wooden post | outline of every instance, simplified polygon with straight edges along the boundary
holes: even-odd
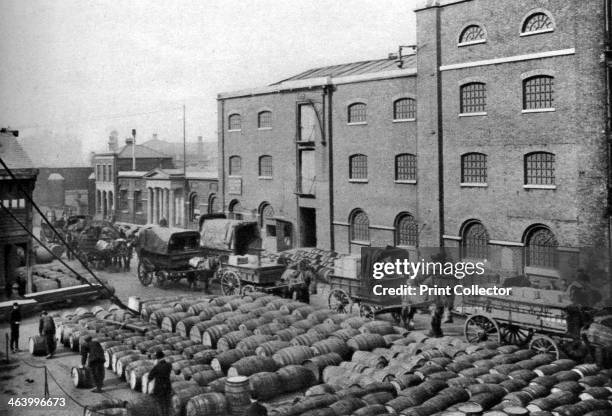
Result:
[[[8,333],[5,333],[5,349],[6,357],[5,361],[8,365],[9,361],[9,337]]]

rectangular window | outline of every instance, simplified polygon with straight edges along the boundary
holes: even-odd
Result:
[[[367,180],[368,175],[367,174],[367,155],[352,155],[349,160],[349,179],[356,180]]]
[[[485,112],[486,110],[486,84],[482,83],[469,83],[461,86],[461,91],[460,112],[463,114]]]
[[[547,76],[537,76],[526,79],[523,83],[523,110],[529,110],[548,109],[553,108],[553,77]]]
[[[229,175],[240,175],[241,173],[241,157],[239,156],[233,156],[229,158]]]
[[[307,104],[303,104],[299,106],[298,135],[300,136],[296,139],[301,142],[314,142],[316,139],[316,134],[318,126],[317,116],[315,110],[311,105]]]
[[[259,176],[262,177],[272,177],[273,170],[272,161],[272,157],[270,156],[262,156],[261,158],[260,156]]]
[[[348,106],[348,123],[364,123],[367,121],[366,110],[366,104],[362,103],[356,103]]]
[[[553,153],[539,152],[530,154],[525,157],[525,184],[530,185],[555,185],[555,173],[554,171],[555,157]]]
[[[412,181],[416,180],[416,156],[409,154],[402,154],[397,156],[396,155],[395,172],[395,181]]]
[[[127,190],[123,189],[119,191],[119,209],[122,210],[128,210],[128,199]]]
[[[300,150],[300,189],[297,191],[302,194],[315,195],[316,175],[315,154],[315,150]]]
[[[486,155],[477,153],[473,153],[462,156],[462,172],[461,183],[487,183],[487,160]]]
[[[142,191],[139,190],[135,190],[133,195],[134,201],[133,200],[134,206],[135,213],[136,212],[143,212],[143,208]]]

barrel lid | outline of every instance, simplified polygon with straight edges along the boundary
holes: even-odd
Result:
[[[248,380],[248,377],[244,376],[235,376],[231,377],[228,377],[226,381],[229,383],[242,383]]]

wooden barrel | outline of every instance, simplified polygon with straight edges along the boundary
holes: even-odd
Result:
[[[138,353],[127,355],[118,359],[115,368],[115,372],[121,380],[126,376],[125,371],[127,366],[131,363],[135,361],[143,360],[147,360],[149,358],[145,355]]]
[[[367,403],[361,399],[356,397],[349,396],[330,405],[329,408],[337,415],[349,415],[361,408],[367,406]]]
[[[170,332],[175,332],[177,324],[181,320],[190,316],[187,312],[178,312],[177,313],[173,313],[166,316],[162,319],[161,324],[161,329]]]
[[[216,392],[223,393],[225,392],[225,385],[227,378],[228,377],[221,377],[209,382],[208,386],[212,392]]]
[[[222,377],[223,374],[214,370],[210,369],[192,373],[191,376],[191,380],[195,381],[198,385],[203,386],[208,386],[212,382]]]
[[[130,369],[129,373],[126,377],[131,389],[134,390],[141,391],[142,387],[141,381],[143,376],[147,373],[153,368],[154,364],[152,361],[142,361],[139,365],[135,367]]]
[[[181,359],[175,361],[171,363],[172,367],[172,371],[176,374],[181,374],[181,372],[184,368],[189,367],[196,364],[195,363],[194,361],[188,359],[184,359],[181,355]]]
[[[202,364],[193,364],[195,365],[190,365],[186,367],[181,368],[181,369],[180,373],[186,381],[190,380],[192,378],[193,374],[198,373],[204,371],[214,371],[210,365]]]
[[[376,348],[381,348],[387,347],[386,341],[384,339],[382,335],[378,334],[371,333],[362,334],[356,335],[350,339],[346,342],[348,347],[355,351],[363,350],[370,351]]]
[[[217,314],[211,318],[210,319],[210,320],[219,324],[223,323],[229,318],[241,315],[241,312],[235,311],[225,311],[227,312],[222,312]]]
[[[84,412],[84,416],[96,416],[102,413],[98,413],[107,409],[127,408],[128,402],[122,400],[116,399],[105,399],[93,405],[89,405],[85,406]]]
[[[191,327],[202,320],[198,316],[189,315],[177,322],[175,328],[175,332],[179,335],[183,337],[189,337],[189,332]]]
[[[307,332],[316,332],[321,334],[327,336],[336,331],[341,329],[342,328],[338,325],[332,322],[322,322],[324,323],[317,324],[309,329],[308,330]]]
[[[191,385],[184,388],[174,390],[174,394],[171,396],[170,403],[170,414],[178,416],[185,414],[185,407],[189,400],[195,396],[202,394],[207,393],[206,388],[198,385]]]
[[[189,332],[189,339],[190,339],[201,344],[203,336],[206,330],[211,327],[217,325],[210,321],[202,321],[194,324],[191,328]]]
[[[338,366],[342,361],[342,357],[338,353],[332,352],[330,353],[324,354],[312,357],[304,361],[302,365],[311,371],[314,375],[317,381],[322,381],[322,373],[324,369],[329,366]]]
[[[318,332],[308,332],[306,333],[295,337],[289,342],[293,346],[298,346],[298,345],[311,347],[315,343],[322,340],[326,339],[326,335],[322,334]]]
[[[267,320],[263,318],[252,318],[245,321],[239,325],[238,329],[244,331],[253,331],[258,328],[258,327],[270,322],[270,321]]]
[[[241,325],[246,321],[250,320],[255,318],[255,315],[248,313],[246,314],[242,314],[236,315],[228,318],[223,322],[227,325],[233,330],[239,330]]]
[[[210,416],[224,416],[228,414],[228,403],[225,394],[221,393],[203,393],[190,398],[185,406],[185,416],[199,416],[203,415]]]
[[[225,374],[231,366],[234,363],[240,359],[248,355],[246,352],[240,349],[233,349],[220,353],[214,358],[211,361],[211,367],[216,371]]]
[[[298,316],[294,315],[283,315],[278,317],[274,318],[272,322],[275,323],[283,324],[287,326],[289,326],[298,321],[302,319]]]
[[[251,403],[250,386],[248,377],[242,376],[235,377],[227,377],[225,384],[225,395],[227,399],[229,414],[233,416],[243,416]]]
[[[201,300],[191,305],[190,305],[186,312],[191,313],[191,314],[196,316],[201,313],[201,312],[207,308],[211,307],[210,302],[206,300]]]
[[[254,334],[250,331],[243,331],[239,330],[237,331],[233,331],[228,333],[224,335],[218,340],[217,345],[217,349],[220,351],[227,351],[236,348],[237,344],[245,338]]]
[[[46,347],[46,342],[45,337],[39,335],[37,336],[30,337],[28,343],[28,347],[30,354],[37,356],[45,355],[47,354]]]
[[[113,355],[118,352],[128,350],[131,348],[127,345],[122,344],[120,345],[114,346],[104,350],[105,366],[106,368],[111,369],[112,369],[112,363]]]
[[[288,328],[278,331],[274,336],[275,339],[278,340],[289,342],[295,337],[299,335],[303,334],[306,332],[305,330],[293,327],[288,327]]]
[[[253,335],[245,338],[236,345],[236,349],[239,349],[245,351],[255,351],[256,348],[265,342],[273,340],[275,336],[269,335]]]
[[[272,357],[264,357],[256,355],[252,356],[244,357],[232,364],[227,373],[228,377],[245,376],[249,376],[256,373],[263,372],[275,372],[279,367]]]
[[[281,367],[293,364],[300,364],[307,360],[315,355],[314,351],[309,347],[301,345],[284,348],[276,352],[272,357],[275,362]]]
[[[599,372],[599,366],[596,364],[582,364],[577,366],[570,371],[572,371],[576,372],[580,377],[581,378],[588,376],[595,375]]]
[[[295,328],[298,328],[307,331],[313,327],[316,323],[314,321],[307,319],[302,319],[302,320],[294,322],[291,326]]]
[[[218,355],[218,351],[213,349],[206,349],[199,351],[195,353],[190,357],[187,349],[182,353],[186,358],[191,358],[196,362],[202,364],[210,364],[213,359]],[[189,347],[194,349],[195,347]]]
[[[271,357],[275,353],[280,350],[287,347],[291,346],[289,342],[276,340],[265,342],[258,346],[255,350],[256,355],[267,357]]]
[[[74,387],[79,388],[91,388],[93,385],[93,380],[91,372],[87,367],[80,368],[78,367],[73,367],[71,371],[71,376]]]
[[[276,372],[280,379],[282,388],[284,392],[292,392],[307,388],[317,383],[317,381],[313,373],[306,367],[299,365],[289,365],[283,367]]]
[[[332,337],[338,338],[345,342],[352,338],[353,337],[359,334],[359,333],[358,329],[357,329],[349,327],[347,328],[341,329],[329,335]]]
[[[352,362],[362,364],[368,367],[380,369],[384,367],[388,364],[388,360],[384,356],[377,353],[367,351],[359,350],[360,351],[355,351],[351,359]],[[428,366],[424,366],[418,371],[424,372],[427,370],[431,370],[426,374],[429,374],[436,371],[430,371],[433,370],[443,371],[443,368],[439,366],[430,365]]]
[[[281,394],[283,391],[281,380],[278,374],[274,372],[258,372],[249,377],[250,392],[252,397],[259,400],[266,400],[271,399]]]
[[[314,310],[307,315],[307,319],[308,319],[316,323],[322,323],[331,316],[335,314],[333,310],[327,309],[317,309],[319,310]]]
[[[393,326],[391,322],[380,320],[375,320],[364,323],[359,329],[360,333],[375,333],[381,335],[386,335],[393,334],[394,332]]]
[[[256,335],[273,335],[277,333],[279,331],[288,327],[288,325],[280,323],[275,323],[271,322],[260,326],[256,328],[253,332]]]

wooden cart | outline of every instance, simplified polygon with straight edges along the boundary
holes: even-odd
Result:
[[[222,293],[225,295],[244,294],[255,291],[269,291],[280,290],[286,286],[279,281],[286,268],[284,265],[273,263],[260,263],[232,265],[226,263],[221,266],[218,272],[218,276],[221,286]]]
[[[416,281],[409,279],[405,276],[387,276],[380,280],[374,279],[367,265],[362,264],[360,275],[356,278],[345,277],[332,274],[330,278],[330,293],[328,297],[328,304],[329,308],[339,313],[351,313],[354,307],[358,308],[359,315],[373,320],[376,315],[390,313],[396,322],[400,324],[403,310],[407,311],[411,308],[420,308],[428,306],[432,301],[418,296],[379,296],[374,293],[374,286],[382,284],[386,288],[398,288],[404,285],[414,285]],[[393,260],[408,258],[408,252],[402,249],[394,248],[388,248],[376,254],[376,261],[383,259]]]
[[[196,267],[191,266],[190,260],[203,256],[203,251],[199,245],[199,233],[196,231],[154,226],[140,229],[136,243],[136,247],[139,259],[138,268],[138,277],[142,285],[147,286],[154,282],[159,286],[163,286],[169,281],[177,281],[183,278],[196,281],[203,272]]]
[[[573,340],[568,327],[567,312],[568,302],[554,302],[549,300],[502,296],[464,296],[458,311],[466,317],[464,332],[467,342],[474,343],[489,340],[501,343],[507,343],[526,346],[540,353],[550,353],[559,358],[561,344],[565,341]]]

